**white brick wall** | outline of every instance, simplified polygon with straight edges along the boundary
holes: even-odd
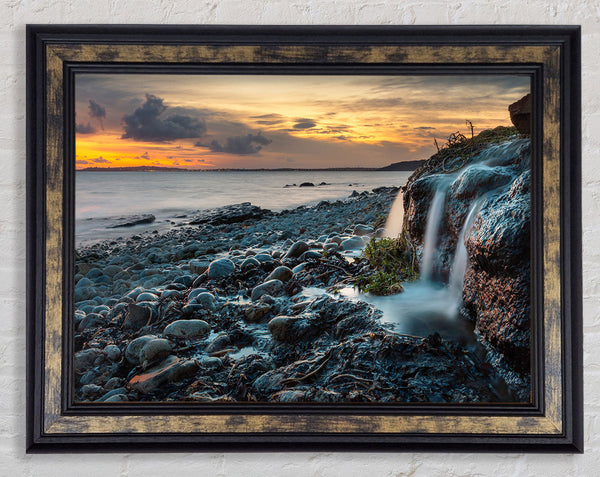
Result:
[[[598,475],[600,464],[600,251],[597,241],[600,230],[600,81],[600,3],[596,0],[430,0],[128,0],[3,0],[0,5],[0,410],[0,476],[113,476],[132,477],[141,475],[266,476],[270,475],[307,476],[468,476],[538,475],[543,476]],[[457,24],[516,23],[583,24],[583,176],[585,384],[585,455],[477,454],[326,453],[206,454],[24,455],[25,347],[25,123],[25,23],[139,23],[254,24]]]

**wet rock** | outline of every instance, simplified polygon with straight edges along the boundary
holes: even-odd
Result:
[[[354,235],[359,236],[364,236],[369,235],[374,233],[374,229],[371,226],[363,224],[358,224],[354,227],[353,231]]]
[[[214,311],[216,307],[216,300],[214,295],[208,292],[203,292],[196,295],[190,303],[199,304],[205,309],[210,311]]]
[[[109,391],[120,387],[122,383],[122,382],[121,378],[116,377],[112,377],[107,381],[103,387],[105,391]]]
[[[105,355],[103,351],[99,349],[95,348],[89,348],[75,353],[73,363],[74,369],[79,373],[83,373],[101,364],[105,359]]]
[[[318,259],[322,258],[322,253],[314,250],[308,250],[302,254],[300,258],[301,260]]]
[[[199,224],[207,224],[216,225],[237,223],[252,219],[256,220],[271,214],[271,211],[253,205],[249,202],[243,202],[245,203],[231,205],[218,208],[203,212],[202,214],[192,219],[189,223],[194,225]]]
[[[129,386],[136,391],[146,394],[150,393],[169,383],[174,383],[180,381],[193,375],[198,371],[199,367],[198,363],[194,360],[184,360],[174,356],[170,356],[157,366],[149,369],[144,373],[133,377],[129,382]]]
[[[94,384],[87,384],[81,387],[81,394],[82,394],[84,398],[91,399],[93,400],[103,392],[103,388],[101,386]]]
[[[227,277],[231,275],[235,270],[235,265],[231,260],[224,258],[212,261],[208,269],[208,279],[219,279]]]
[[[152,310],[149,308],[141,306],[137,304],[127,304],[128,314],[122,326],[126,329],[132,329],[137,330],[146,325],[149,324],[152,319]]]
[[[343,250],[354,250],[362,248],[365,244],[362,238],[358,236],[353,236],[343,241],[342,240],[341,247]]]
[[[300,273],[298,272],[304,271],[307,266],[307,262],[304,262],[296,266],[292,269],[293,274]]]
[[[86,315],[80,322],[78,326],[78,330],[81,331],[88,329],[95,328],[104,325],[108,322],[107,317],[93,312]]]
[[[268,327],[271,334],[275,340],[288,343],[295,343],[302,340],[316,336],[319,331],[316,327],[312,326],[310,319],[306,316],[299,315],[301,316],[278,316],[269,321]]]
[[[156,294],[148,292],[144,292],[140,294],[139,294],[136,300],[137,303],[145,301],[158,301],[158,297]]]
[[[276,279],[285,282],[289,280],[293,275],[293,271],[285,266],[281,266],[274,269],[266,279],[265,281],[268,281]]]
[[[155,221],[155,216],[151,214],[144,214],[142,215],[137,215],[118,217],[112,217],[108,219],[109,221],[107,228],[111,228],[130,227],[135,225],[146,224],[151,223]]]
[[[151,362],[163,358],[171,354],[174,347],[172,343],[166,339],[158,338],[149,341],[144,345],[140,351],[138,362],[144,364],[142,363]]]
[[[125,357],[130,364],[137,365],[141,364],[140,359],[140,354],[144,346],[153,340],[157,338],[155,335],[147,335],[140,337],[133,340],[127,345],[125,352]]]
[[[223,361],[218,357],[207,356],[202,358],[198,361],[200,367],[209,370],[219,370],[223,368]]]
[[[116,400],[114,399],[110,400],[115,396],[126,396],[127,392],[127,389],[123,387],[118,387],[107,392],[100,397],[97,401],[98,402],[117,402],[122,400],[122,399]]]
[[[284,258],[294,258],[298,257],[308,250],[309,248],[308,244],[306,242],[302,241],[297,241],[291,246],[285,255]]]
[[[256,259],[253,257],[248,257],[241,263],[240,267],[243,271],[250,268],[254,268],[260,266],[261,262]]]
[[[266,294],[273,296],[277,296],[283,292],[284,286],[282,281],[277,279],[273,279],[266,282],[256,287],[252,290],[251,297],[252,300],[255,301],[259,299]]]
[[[125,296],[134,299],[132,300],[136,300],[139,295],[144,292],[144,288],[142,287],[136,287],[136,288],[127,293]]]
[[[217,352],[227,348],[231,347],[232,342],[230,337],[226,332],[221,332],[206,346],[205,352],[209,354]]]
[[[252,386],[253,391],[256,395],[263,396],[269,396],[277,392],[282,390],[283,386],[282,381],[287,378],[286,374],[278,370],[271,370],[258,377],[254,382]]]
[[[191,320],[177,320],[167,326],[163,332],[164,336],[182,339],[201,338],[209,334],[210,330],[210,325],[202,320],[193,319]]]
[[[267,304],[258,304],[247,309],[245,313],[245,317],[246,321],[253,323],[260,322],[271,310],[271,306]]]
[[[114,345],[107,345],[103,350],[107,357],[109,359],[114,362],[119,362],[121,358],[121,352],[118,346]]]
[[[184,285],[186,288],[191,286],[194,282],[194,278],[192,276],[188,275],[183,275],[176,277],[173,281],[173,283],[180,284]]]
[[[261,265],[274,262],[274,258],[270,255],[267,253],[259,253],[254,256],[254,260],[255,258]]]
[[[314,183],[308,182],[304,182],[300,184],[299,187],[315,187]]]
[[[128,395],[124,394],[115,394],[103,400],[103,402],[124,402],[129,401]]]
[[[208,292],[208,289],[204,288],[195,288],[189,292],[188,298],[189,300],[193,300],[196,297],[202,293]]]
[[[206,260],[192,260],[189,262],[190,270],[191,272],[199,275],[207,271],[210,265],[210,262]]]

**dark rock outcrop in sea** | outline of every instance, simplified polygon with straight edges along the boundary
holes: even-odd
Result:
[[[141,215],[135,215],[119,217],[113,217],[106,219],[110,223],[105,227],[110,228],[130,227],[136,225],[152,223],[155,221],[155,216],[151,214],[145,214]]]
[[[238,223],[253,219],[258,219],[271,214],[271,211],[253,205],[249,202],[245,202],[238,204],[230,205],[209,210],[203,212],[189,221],[189,225],[209,224],[214,225]]]

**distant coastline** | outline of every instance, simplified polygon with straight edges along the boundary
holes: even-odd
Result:
[[[301,168],[259,168],[255,169],[243,168],[196,169],[156,166],[109,167],[87,167],[82,169],[78,169],[77,172],[168,172],[172,171],[187,172],[209,172],[213,171],[224,172],[257,172],[284,171],[288,172],[293,171],[305,172],[310,171],[337,171],[341,172],[356,171],[412,171],[419,167],[425,160],[416,160],[414,161],[407,161],[394,163],[384,167],[378,168],[354,167],[328,168],[309,168],[305,169]]]

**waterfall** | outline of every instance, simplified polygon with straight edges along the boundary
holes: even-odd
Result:
[[[468,213],[462,228],[458,239],[452,264],[448,286],[450,294],[456,301],[456,306],[453,314],[456,314],[458,307],[462,301],[462,296],[464,279],[468,263],[468,255],[465,243],[465,239],[473,224],[474,220],[483,199],[480,199],[473,202]]]
[[[468,266],[468,255],[465,242],[486,196],[505,189],[510,183],[499,179],[494,168],[499,167],[506,173],[520,174],[524,167],[515,163],[516,158],[529,143],[529,139],[516,139],[489,146],[472,158],[469,164],[459,170],[448,173],[436,174],[428,179],[435,188],[427,213],[421,261],[421,278],[417,281],[403,283],[404,292],[395,295],[383,296],[364,295],[352,289],[343,292],[349,297],[355,297],[368,302],[383,312],[382,320],[393,323],[396,332],[422,336],[426,336],[435,331],[450,339],[463,339],[465,335],[472,336],[472,330],[457,318],[462,301],[465,276]],[[467,209],[453,254],[448,282],[437,281],[435,274],[440,266],[440,245],[444,226],[447,200],[453,201],[452,206],[462,205]],[[385,228],[385,236],[396,237],[401,234],[404,220],[403,193],[399,192],[391,209]],[[466,192],[473,198],[471,203],[456,204],[457,194]],[[447,250],[443,250],[444,255],[449,255]]]
[[[437,187],[432,203],[427,216],[426,229],[423,247],[423,257],[421,267],[421,280],[426,281],[430,281],[432,277],[434,265],[434,257],[436,253],[436,248],[439,237],[439,229],[443,216],[446,192],[444,187]]]
[[[401,189],[397,195],[395,199],[385,224],[384,231],[384,237],[395,238],[401,234],[403,225],[404,216],[403,193]]]

